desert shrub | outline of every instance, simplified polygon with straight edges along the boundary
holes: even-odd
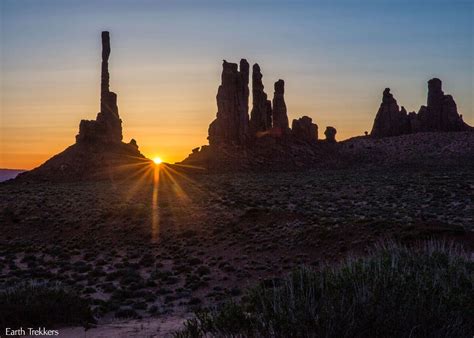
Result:
[[[200,266],[196,269],[196,273],[197,273],[201,276],[210,274],[211,271],[210,270],[208,266],[202,265]]]
[[[474,288],[474,264],[460,247],[443,242],[428,242],[414,248],[410,248],[392,243],[380,245],[366,258],[349,259],[337,267],[323,266],[318,272],[304,267],[296,270],[280,283],[272,285],[261,284],[249,290],[239,303],[229,302],[218,308],[210,309],[196,313],[195,318],[187,321],[184,330],[176,333],[176,337],[192,337],[204,335],[233,336],[335,337],[470,337],[474,331],[474,300],[472,296]]]
[[[115,313],[115,317],[118,318],[138,318],[140,317],[135,310],[134,310],[130,308],[119,308]]]
[[[0,291],[0,327],[8,327],[13,328],[24,327],[68,325],[86,325],[94,322],[92,312],[87,301],[76,294],[75,292],[59,283],[48,283],[28,282]]]

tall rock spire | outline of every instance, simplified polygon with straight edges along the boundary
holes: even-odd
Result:
[[[273,128],[277,130],[282,134],[287,134],[289,130],[289,122],[287,114],[287,109],[284,98],[284,81],[280,79],[274,85],[273,110]]]
[[[263,75],[258,64],[254,64],[252,72],[252,89],[253,105],[251,113],[250,122],[250,127],[253,134],[271,129],[272,119],[272,114],[271,101],[267,99],[267,95],[264,90],[264,86],[262,80]]]
[[[101,35],[102,39],[102,54],[101,77],[101,95],[105,95],[103,94],[109,92],[109,80],[108,61],[110,54],[110,39],[109,32],[105,31],[103,31]]]
[[[119,116],[117,102],[117,95],[109,90],[109,79],[108,60],[111,52],[110,43],[110,37],[109,32],[103,31],[101,35],[102,41],[101,85],[100,106],[100,111],[97,116],[96,120],[82,120],[80,124],[79,133],[76,137],[76,142],[92,142],[115,143],[122,141],[122,122]]]
[[[227,144],[242,145],[246,143],[249,137],[249,119],[248,115],[249,101],[249,64],[244,58],[240,62],[240,71],[236,63],[230,63],[224,60],[221,81],[216,98],[218,109],[216,118],[209,127],[209,134],[208,138],[210,144]]]

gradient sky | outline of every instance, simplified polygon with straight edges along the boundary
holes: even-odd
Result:
[[[426,103],[427,79],[441,77],[445,93],[453,95],[466,122],[473,125],[474,64],[474,1],[438,0],[415,1],[352,0],[340,1],[181,1],[177,0],[151,1],[1,0],[1,63],[0,168],[32,168],[74,143],[80,119],[94,119],[99,108],[100,66],[100,31],[110,30],[112,51],[110,59],[111,90],[118,94],[118,105],[124,128],[124,142],[134,137],[147,157],[159,156],[170,162],[181,160],[196,146],[207,144],[207,129],[217,110],[215,97],[220,79],[222,58],[235,63],[242,58],[261,65],[267,94],[273,96],[273,83],[281,77],[286,83],[285,95],[290,119],[308,114],[319,125],[320,136],[328,124],[337,127],[337,139],[345,139],[370,130],[385,87],[390,87],[399,104],[411,112]]]

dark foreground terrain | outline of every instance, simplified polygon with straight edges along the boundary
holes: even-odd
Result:
[[[231,297],[239,298],[244,288],[255,285],[259,281],[271,283],[301,265],[317,268],[324,262],[335,262],[348,255],[364,254],[378,241],[387,239],[409,244],[422,239],[448,239],[461,243],[468,252],[473,251],[474,209],[474,172],[467,167],[432,168],[428,170],[346,170],[275,173],[205,174],[186,175],[167,165],[150,168],[139,177],[129,181],[74,183],[38,183],[4,182],[0,187],[0,291],[26,280],[58,282],[76,291],[82,298],[89,299],[99,325],[120,318],[158,317],[188,314],[197,308],[216,304]]]

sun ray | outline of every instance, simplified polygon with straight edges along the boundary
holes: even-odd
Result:
[[[151,234],[152,242],[156,242],[158,239],[160,229],[159,210],[158,198],[159,198],[158,194],[160,178],[160,172],[161,166],[155,166],[153,172],[153,183],[152,200],[151,211],[152,215],[151,230]]]
[[[189,176],[171,167],[168,167],[168,171],[169,169],[173,174],[186,181],[190,183],[192,188],[196,189],[198,192],[206,194],[216,198],[219,198],[220,196],[212,191],[202,189],[200,184],[195,180],[194,180]]]
[[[153,172],[154,168],[155,167],[149,166],[148,167],[139,169],[130,179],[133,183],[131,187],[128,189],[127,194],[125,198],[127,201],[131,199],[135,194],[139,188],[143,186],[152,176],[155,173]]]
[[[169,169],[169,167],[163,167],[163,174],[167,176],[165,177],[170,180],[173,184],[173,190],[176,194],[178,198],[179,201],[189,202],[189,198],[179,182],[174,178]]]
[[[204,171],[208,169],[204,168],[206,167],[200,166],[191,165],[179,163],[174,163],[173,166],[178,167],[193,169],[196,169]]]

